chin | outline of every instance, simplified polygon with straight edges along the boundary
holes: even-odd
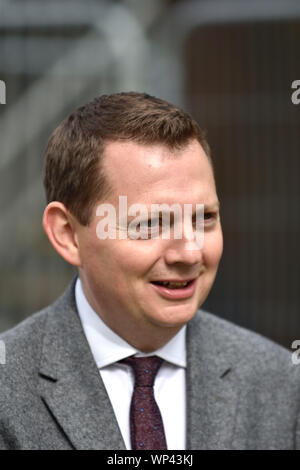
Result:
[[[178,306],[170,307],[163,315],[161,310],[156,314],[151,315],[151,323],[164,328],[180,328],[193,318],[197,310],[197,306],[193,305],[181,305],[183,306]]]

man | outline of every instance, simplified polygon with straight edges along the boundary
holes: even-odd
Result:
[[[98,98],[75,111],[55,130],[46,149],[45,186],[48,203],[44,213],[43,226],[55,250],[69,263],[77,267],[78,276],[59,300],[1,336],[6,346],[6,364],[1,366],[0,421],[0,447],[7,449],[293,449],[300,446],[299,416],[300,394],[300,369],[292,363],[290,353],[270,341],[199,309],[213,285],[223,247],[219,207],[209,147],[196,122],[180,109],[159,99],[140,93],[122,93]],[[177,219],[174,208],[192,209]],[[115,208],[115,218],[111,213],[104,231],[104,214]],[[153,204],[160,207],[153,222]],[[171,208],[166,229],[165,208]],[[181,236],[174,235],[181,221]],[[197,237],[202,230],[204,241]],[[127,211],[121,211],[125,200]]]

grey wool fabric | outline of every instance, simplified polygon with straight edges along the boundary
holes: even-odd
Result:
[[[118,450],[125,447],[112,407],[83,331],[75,305],[74,279],[65,293],[52,305],[33,315],[12,329],[0,335],[6,346],[6,364],[0,364],[0,449],[95,449]],[[187,326],[187,449],[300,449],[299,407],[300,403],[300,366],[292,363],[290,352],[266,339],[206,312],[199,310]]]

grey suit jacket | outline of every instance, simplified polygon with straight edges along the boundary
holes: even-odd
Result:
[[[82,328],[76,308],[74,292],[74,280],[64,295],[52,305],[30,317],[12,329],[0,335],[6,346],[6,364],[0,365],[0,449],[102,449],[113,450],[126,449],[110,402]],[[300,367],[291,362],[291,353],[268,340],[203,311],[199,310],[187,326],[187,449],[292,449],[300,447],[299,411],[300,397]]]

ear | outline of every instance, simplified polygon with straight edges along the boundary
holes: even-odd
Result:
[[[81,263],[78,240],[76,232],[76,222],[73,216],[63,204],[57,201],[55,201],[48,204],[44,212],[43,219],[43,227],[51,243],[56,251],[69,263],[75,266],[80,266]]]

